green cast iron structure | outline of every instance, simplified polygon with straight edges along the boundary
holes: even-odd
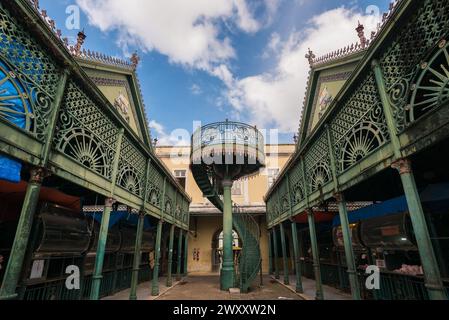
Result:
[[[265,158],[264,151],[264,139],[258,129],[242,123],[226,121],[207,125],[196,130],[192,137],[191,170],[198,185],[204,194],[223,214],[223,260],[221,272],[221,290],[228,290],[239,283],[242,292],[246,292],[255,278],[261,266],[260,261],[259,236],[252,233],[251,225],[255,224],[255,220],[251,221],[241,213],[233,212],[233,206],[231,192],[233,181],[249,176],[259,171],[264,165]],[[237,279],[234,262],[232,230],[234,226],[243,242],[242,254],[239,265],[239,279]]]
[[[449,118],[449,72],[449,16],[441,13],[449,10],[449,2],[442,0],[426,0],[422,1],[402,0],[396,2],[381,28],[368,46],[353,56],[360,60],[357,66],[314,129],[309,130],[312,106],[314,102],[311,92],[317,90],[319,71],[330,65],[339,66],[351,59],[351,55],[329,60],[313,65],[309,83],[296,153],[290,160],[266,196],[268,225],[275,233],[275,227],[297,215],[308,214],[310,231],[314,231],[315,222],[313,209],[328,201],[338,203],[344,237],[346,258],[353,299],[360,299],[360,283],[355,274],[354,252],[351,244],[345,197],[345,191],[390,168],[398,169],[407,202],[424,270],[426,287],[430,299],[447,299],[419,197],[412,168],[411,157],[448,138]],[[313,254],[316,277],[320,280],[319,259],[317,252]],[[316,248],[316,236],[311,232],[312,249]],[[322,298],[322,290],[317,280],[317,297]]]
[[[98,299],[102,277],[102,258],[107,237],[108,222],[112,203],[120,203],[132,209],[175,226],[181,230],[188,231],[190,198],[154,153],[146,123],[135,70],[128,66],[127,76],[132,88],[137,111],[137,120],[144,132],[139,137],[87,75],[81,66],[82,58],[74,57],[54,27],[41,15],[36,1],[18,0],[0,3],[0,143],[1,155],[17,160],[31,168],[28,187],[19,220],[19,225],[0,291],[0,299],[13,299],[17,297],[16,289],[18,285],[40,189],[49,175],[53,176],[95,193],[105,198],[105,203],[91,293],[91,299]],[[117,71],[116,61],[107,61],[100,56],[89,60],[90,65],[96,65],[99,69]],[[137,283],[134,275],[133,287]],[[25,124],[19,127],[17,122]]]

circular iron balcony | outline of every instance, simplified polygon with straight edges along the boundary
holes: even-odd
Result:
[[[234,174],[234,179],[238,179],[257,172],[265,165],[264,138],[262,134],[255,126],[251,126],[243,123],[227,121],[210,124],[197,129],[192,136],[191,146],[192,150],[191,155],[191,159],[192,165],[205,165],[213,169],[214,173],[222,172],[219,167],[232,167]]]

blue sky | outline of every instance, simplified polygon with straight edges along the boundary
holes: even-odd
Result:
[[[142,59],[138,71],[153,137],[158,137],[162,144],[179,144],[179,132],[172,134],[177,128],[192,132],[193,120],[205,124],[226,119],[243,121],[268,130],[279,130],[279,143],[291,143],[298,128],[308,71],[308,63],[304,56],[309,47],[319,56],[357,41],[356,27],[359,20],[366,26],[367,37],[375,29],[381,13],[387,10],[390,0],[223,0],[65,0],[41,0],[40,4],[57,23],[58,28],[73,42],[79,30],[68,30],[65,25],[67,17],[66,8],[70,5],[76,5],[81,9],[80,24],[87,36],[85,48],[115,56],[126,57],[137,49]]]

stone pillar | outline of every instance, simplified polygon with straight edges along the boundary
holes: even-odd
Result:
[[[137,228],[135,246],[134,251],[134,255],[132,275],[130,293],[129,300],[137,300],[137,290],[139,274],[141,259],[141,252],[144,223],[145,216],[142,212],[139,214],[139,218]]]
[[[39,199],[40,192],[43,180],[45,178],[46,172],[44,168],[32,168],[30,171],[30,177],[25,196],[13,245],[6,269],[2,285],[0,291],[0,300],[8,300],[17,298],[16,288],[20,280],[21,273],[24,260],[36,209]]]
[[[223,219],[223,261],[221,273],[221,290],[226,291],[234,287],[234,268],[233,245],[233,224],[232,201],[231,189],[232,189],[233,182],[230,178],[223,181],[224,196],[223,197],[224,206]]]
[[[407,159],[400,159],[391,166],[399,171],[401,178],[413,228],[418,247],[425,278],[425,285],[428,291],[430,299],[435,300],[447,300],[448,298],[443,285],[439,268],[429,233],[427,224],[414,177],[410,161]]]
[[[356,271],[356,267],[353,248],[352,243],[352,233],[349,224],[348,214],[347,209],[345,197],[342,193],[338,193],[334,195],[334,196],[338,203],[340,219],[344,242],[347,270],[349,278],[353,300],[361,300],[360,284],[359,283]]]
[[[310,208],[307,213],[308,215],[308,219],[311,242],[313,259],[313,266],[315,275],[316,289],[316,300],[324,300],[324,297],[322,283],[320,267],[320,263],[319,250],[317,241],[316,228],[313,212]]]

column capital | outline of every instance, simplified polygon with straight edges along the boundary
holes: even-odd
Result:
[[[116,202],[116,200],[115,199],[111,197],[107,197],[105,200],[105,207],[112,208],[113,206]]]
[[[50,173],[45,168],[39,167],[32,167],[30,170],[30,176],[29,181],[30,183],[41,184],[45,178],[50,176]]]
[[[396,169],[400,174],[400,175],[413,173],[412,172],[412,169],[411,162],[409,159],[405,158],[395,161],[391,166],[391,168]]]
[[[340,192],[337,192],[333,194],[333,196],[338,203],[344,202],[345,200],[344,194]]]
[[[222,184],[224,188],[229,187],[227,188],[232,188],[233,184],[233,180],[231,179],[224,179],[222,182]]]
[[[307,210],[306,208],[307,215],[309,216],[313,216],[313,209],[312,208],[308,208]]]

